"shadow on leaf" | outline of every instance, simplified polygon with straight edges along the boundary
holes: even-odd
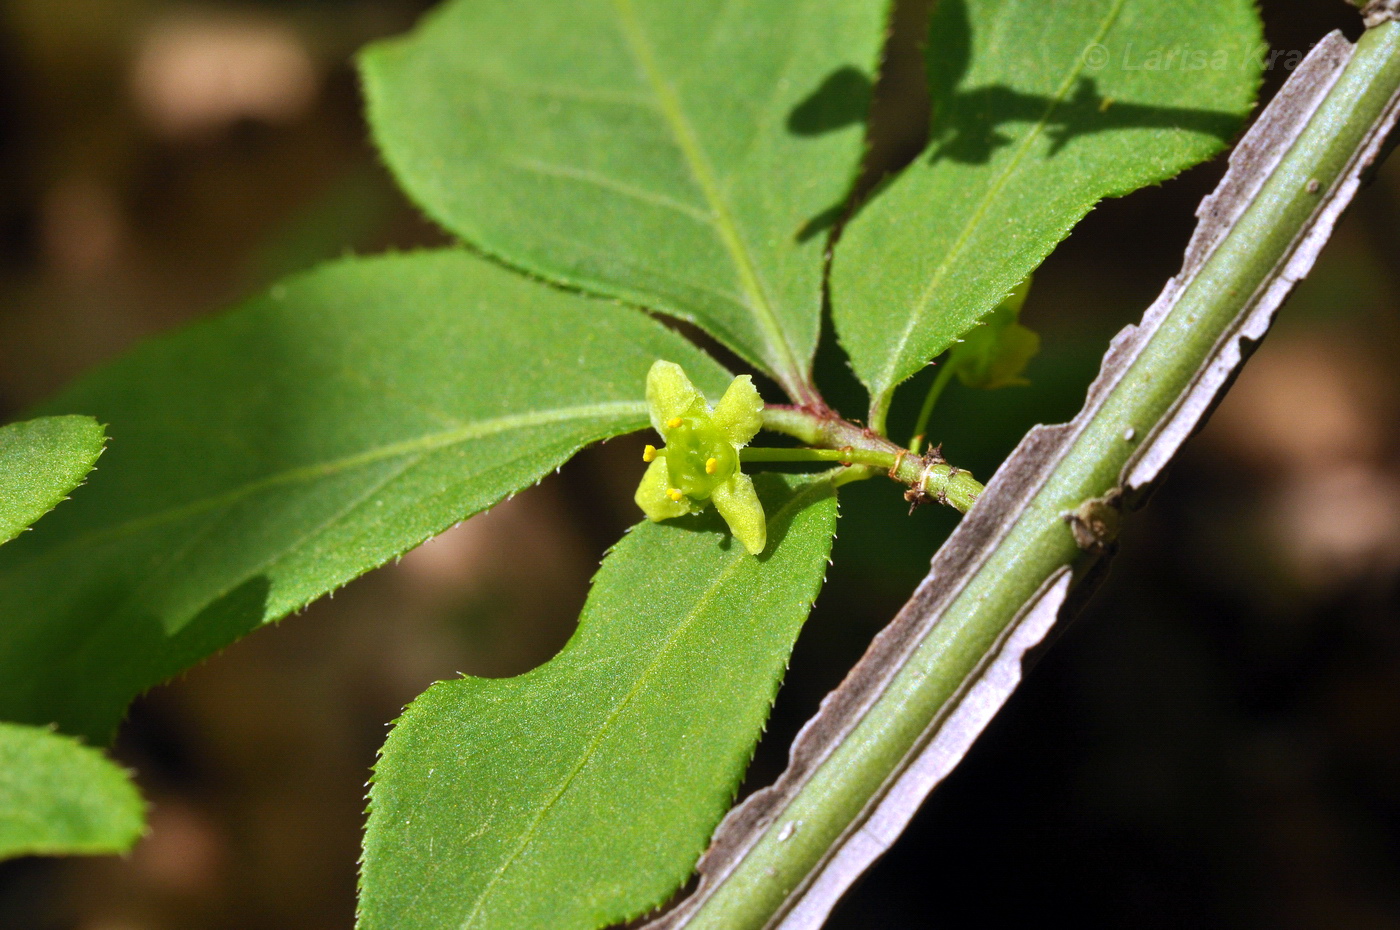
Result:
[[[935,121],[929,162],[945,159],[968,164],[987,164],[995,150],[1016,141],[999,130],[1004,123],[1035,122],[1051,143],[1048,154],[1052,159],[1077,137],[1124,129],[1178,129],[1211,135],[1228,144],[1239,126],[1239,116],[1225,112],[1185,108],[1152,106],[1121,102],[1101,95],[1094,77],[1079,76],[1074,93],[1065,99],[1022,93],[1000,84],[955,94],[943,109],[949,119]]]
[[[871,98],[872,84],[869,78],[856,67],[845,66],[828,75],[819,86],[790,112],[787,122],[788,131],[800,136],[814,136],[864,123],[867,117]]]
[[[1227,144],[1238,131],[1241,121],[1237,114],[1212,110],[1142,104],[1105,97],[1093,76],[1079,74],[1065,97],[1021,92],[1003,84],[964,88],[972,53],[972,31],[966,0],[941,0],[930,23],[926,68],[933,109],[926,160],[931,164],[944,159],[965,164],[987,164],[998,149],[1041,133],[1051,142],[1045,157],[1056,158],[1074,139],[1104,132],[1137,129],[1177,129],[1213,136]],[[871,92],[867,78],[848,66],[835,71],[789,113],[788,127],[794,134],[809,135],[836,130],[863,120]],[[849,206],[843,201],[816,214],[797,231],[796,240],[804,242],[849,220],[887,185],[880,182],[864,200]],[[1003,131],[1008,124],[1031,124],[1032,128],[1018,139]]]

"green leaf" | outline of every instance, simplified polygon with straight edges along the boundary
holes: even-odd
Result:
[[[634,528],[605,559],[571,641],[553,661],[523,676],[501,680],[470,678],[436,684],[411,705],[390,735],[375,773],[362,877],[361,927],[403,930],[546,927],[556,930],[589,930],[628,919],[660,905],[684,882],[733,798],[787,663],[791,647],[823,580],[837,515],[835,496],[827,480],[769,474],[757,480],[767,514],[770,549],[758,559],[745,553],[713,512]]]
[[[139,794],[124,772],[95,750],[45,729],[0,722],[0,860],[28,855],[123,853],[142,833],[145,812]],[[66,498],[90,473],[106,442],[103,428],[93,418],[73,415],[41,418],[0,427],[0,543],[8,542]]]
[[[1259,79],[1261,28],[1252,0],[1082,0],[1070,4],[1037,0],[941,0],[934,17],[929,54],[934,113],[930,148],[859,213],[842,234],[832,269],[832,311],[840,340],[880,411],[893,388],[951,346],[1026,277],[1097,201],[1162,181],[1216,153],[1230,141],[1253,102]]]
[[[1019,323],[1019,314],[1030,284],[1027,278],[980,323],[967,333],[950,351],[946,365],[968,387],[987,389],[1030,384],[1022,375],[1029,361],[1039,352],[1040,336]]]
[[[819,333],[825,228],[839,215],[861,157],[863,124],[885,24],[887,0],[575,0],[569,3],[522,3],[517,0],[456,0],[442,5],[407,37],[373,46],[361,58],[371,124],[385,157],[405,189],[436,220],[467,241],[535,274],[637,303],[696,323],[781,381],[791,394],[803,390]]]
[[[84,380],[49,406],[54,413],[86,409],[105,420],[119,439],[73,507],[61,509],[0,554],[0,716],[106,738],[131,697],[221,648],[262,623],[281,617],[546,475],[589,442],[646,427],[645,377],[658,357],[681,363],[701,387],[718,395],[731,378],[697,348],[636,310],[556,290],[459,251],[340,262],[289,282],[235,311],[148,344]]]
[[[81,745],[77,740],[40,728],[0,722],[0,860],[25,855],[105,854],[126,852],[141,835],[144,821],[144,804],[125,772],[94,749]]]
[[[65,416],[43,418],[17,423],[0,428],[0,543],[8,542],[66,498],[69,493],[83,482],[103,450],[106,441],[102,426],[88,416]]]

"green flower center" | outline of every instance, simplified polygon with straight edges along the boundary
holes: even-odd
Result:
[[[692,499],[701,500],[709,498],[714,489],[733,475],[738,465],[738,456],[724,430],[710,422],[708,417],[684,417],[681,424],[668,430],[666,436],[667,443],[664,451],[668,473],[673,487]]]

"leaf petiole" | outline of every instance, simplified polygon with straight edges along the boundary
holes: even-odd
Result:
[[[946,358],[930,388],[919,413],[909,445],[910,450],[917,454],[923,442],[932,412],[939,398],[954,374],[956,368]]]

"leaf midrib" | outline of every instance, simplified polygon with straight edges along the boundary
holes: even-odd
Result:
[[[645,422],[647,411],[644,401],[616,401],[504,416],[468,423],[452,429],[380,446],[328,461],[292,468],[257,479],[226,491],[81,535],[10,569],[27,567],[75,547],[108,542],[158,526],[231,505],[271,488],[332,476],[348,470],[407,455],[427,453],[461,443],[517,430],[577,420],[633,416]]]
[[[530,844],[544,819],[559,801],[589,762],[614,723],[648,682],[651,676],[684,634],[690,630],[726,580],[753,556],[741,550],[731,554],[731,561],[704,592],[656,652],[654,657],[599,728],[573,767],[526,828],[517,846],[495,871],[481,891],[472,910],[459,925],[459,930],[468,930],[476,920],[495,886]],[[784,517],[808,499],[828,489],[827,481],[818,479],[796,494],[765,522],[769,532]]]
[[[789,342],[763,287],[756,264],[750,254],[708,159],[687,117],[676,92],[662,73],[654,51],[638,19],[632,0],[613,0],[613,6],[626,43],[657,101],[657,106],[688,169],[713,215],[715,228],[738,273],[742,290],[769,342],[770,351],[777,352],[778,358],[768,358],[780,380],[789,385],[801,381],[803,368],[793,347]]]
[[[946,252],[913,308],[899,338],[887,356],[887,362],[881,377],[877,382],[875,393],[884,396],[893,388],[894,373],[916,328],[927,312],[930,299],[963,252],[994,201],[1019,167],[1035,141],[1039,138],[1055,111],[1064,102],[1074,82],[1083,71],[1085,57],[1081,53],[1048,104],[1040,119],[1023,138],[1013,157],[996,179],[993,185],[980,200],[971,218],[964,226],[953,246]],[[1100,44],[1116,21],[1127,1],[1117,0],[1105,16],[1096,32],[1085,47]]]

